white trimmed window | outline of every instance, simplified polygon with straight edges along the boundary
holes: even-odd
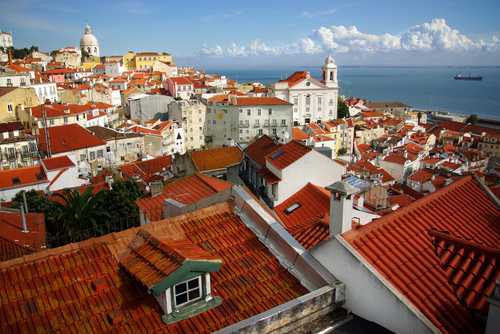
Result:
[[[174,287],[174,296],[175,306],[178,307],[200,299],[202,296],[202,292],[201,275],[196,277],[177,284]]]

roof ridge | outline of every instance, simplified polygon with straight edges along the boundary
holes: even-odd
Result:
[[[497,248],[487,246],[479,244],[479,243],[464,239],[455,237],[450,235],[448,231],[440,231],[432,227],[428,230],[428,234],[436,239],[440,239],[457,244],[467,249],[472,248],[476,248],[480,250],[490,254],[494,256],[500,256],[500,246]]]

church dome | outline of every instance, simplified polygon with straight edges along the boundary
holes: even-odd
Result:
[[[97,38],[92,34],[92,30],[90,26],[86,25],[84,32],[84,34],[81,39],[80,42],[80,49],[85,51],[90,56],[99,56],[99,46]]]

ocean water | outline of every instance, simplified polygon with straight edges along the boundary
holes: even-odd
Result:
[[[340,66],[338,74],[340,86],[340,94],[346,96],[355,96],[371,100],[399,100],[419,109],[428,110],[444,111],[463,114],[477,114],[483,117],[500,120],[500,67],[370,67]],[[234,70],[212,69],[208,70],[209,73],[219,73],[241,82],[261,82],[265,84],[270,84],[286,77],[297,70],[309,70],[314,77],[320,78],[321,68],[316,67]],[[466,75],[482,75],[483,81],[468,81],[454,80],[453,77],[459,73]]]

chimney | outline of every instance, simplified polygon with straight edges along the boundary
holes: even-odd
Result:
[[[185,204],[179,202],[171,198],[168,198],[164,200],[163,214],[163,219],[177,216],[181,214],[185,213],[184,210]]]
[[[339,181],[327,187],[326,187],[332,194],[330,201],[330,237],[334,237],[339,234],[341,234],[351,229],[352,223],[353,200],[352,196],[360,190],[343,181]]]
[[[24,206],[21,206],[21,214],[22,232],[24,233],[28,233],[29,231],[27,225],[26,214]]]
[[[492,294],[488,299],[490,305],[489,306],[488,314],[485,333],[490,334],[497,333],[500,325],[500,280],[496,280],[496,286]]]

